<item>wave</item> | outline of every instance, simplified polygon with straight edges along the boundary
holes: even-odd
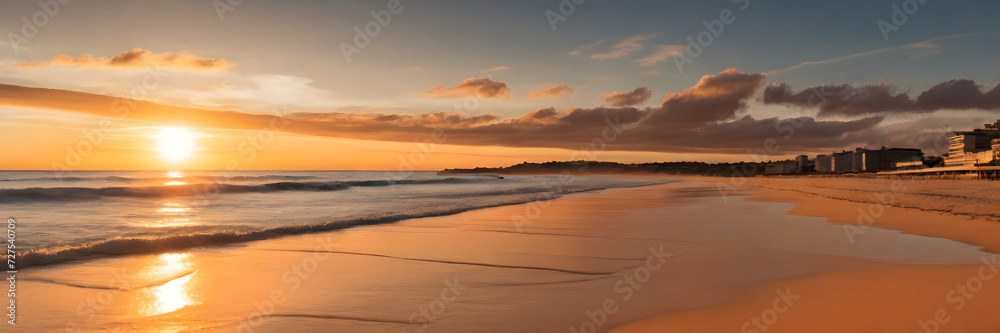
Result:
[[[347,189],[353,187],[366,187],[404,185],[476,183],[493,180],[489,178],[445,178],[441,179],[399,180],[330,181],[326,182],[278,182],[254,185],[218,183],[206,183],[177,185],[93,188],[81,187],[64,187],[9,189],[0,189],[0,203],[12,203],[42,201],[78,201],[95,200],[107,197],[151,198],[176,197],[193,197],[237,193],[266,193],[284,191],[335,191]]]
[[[155,237],[120,237],[75,245],[52,248],[27,250],[19,256],[18,267],[29,267],[112,256],[117,256],[182,250],[202,246],[222,245],[275,238],[285,236],[339,230],[359,226],[393,223],[407,219],[451,215],[471,210],[531,202],[556,198],[560,195],[545,197],[528,197],[502,202],[463,207],[434,210],[415,213],[404,213],[386,214],[327,222],[325,223],[274,227],[247,231],[224,230]],[[595,188],[591,190],[599,190],[604,188]]]
[[[110,176],[77,176],[55,177],[20,178],[10,179],[0,179],[0,181],[9,181],[14,182],[27,181],[66,182],[105,181],[122,182],[130,183],[135,182],[195,181],[207,181],[211,182],[226,181],[242,181],[265,180],[294,180],[319,179],[315,176],[270,175],[252,176],[233,176],[229,177],[217,176],[196,175],[198,176],[164,177],[138,178],[134,177]]]

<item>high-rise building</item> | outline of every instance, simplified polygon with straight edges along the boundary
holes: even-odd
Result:
[[[994,140],[1000,138],[1000,118],[995,124],[985,124],[983,129],[975,129],[971,131],[963,131],[955,132],[955,135],[949,138],[949,150],[948,155],[945,159],[945,166],[973,166],[979,164],[990,164],[992,160],[996,159],[995,154],[981,154],[984,152],[993,150],[992,144]]]
[[[828,173],[833,171],[832,162],[832,157],[829,155],[817,155],[815,162],[815,167],[817,172],[824,173]]]
[[[800,173],[802,173],[809,169],[810,163],[810,162],[807,155],[800,155],[795,158],[795,172]]]
[[[871,172],[892,171],[897,170],[900,162],[923,161],[923,154],[920,149],[900,148],[887,148],[883,147],[880,149],[875,149],[857,148],[853,151],[843,151],[839,153],[833,153],[831,160],[831,171],[837,173],[850,173]],[[820,171],[820,156],[826,156],[824,155],[817,156],[817,171]]]

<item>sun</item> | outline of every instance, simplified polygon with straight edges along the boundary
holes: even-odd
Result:
[[[198,149],[195,139],[199,137],[197,134],[183,128],[170,127],[160,128],[160,132],[154,137],[157,141],[157,149],[165,160],[172,162],[180,162],[190,158],[193,152]]]

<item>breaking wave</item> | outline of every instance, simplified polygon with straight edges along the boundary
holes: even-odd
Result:
[[[253,185],[221,183],[206,183],[175,185],[151,186],[125,186],[96,188],[82,187],[57,187],[13,189],[0,189],[0,203],[10,203],[40,201],[76,201],[95,200],[108,197],[152,198],[175,197],[189,197],[233,193],[266,193],[284,191],[335,191],[347,189],[353,187],[366,187],[404,185],[476,183],[495,180],[487,178],[446,178],[442,179],[404,180],[329,181],[325,182],[277,182]]]

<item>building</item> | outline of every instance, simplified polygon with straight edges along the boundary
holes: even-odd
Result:
[[[873,155],[871,160],[874,165],[866,165],[865,171],[871,172],[890,171],[898,170],[898,164],[902,162],[918,162],[922,163],[924,156],[923,152],[919,149],[899,148],[883,148],[879,150],[869,150],[864,153],[867,155]]]
[[[833,171],[832,161],[832,157],[829,155],[817,155],[815,162],[815,168],[817,172],[822,173],[828,173]]]
[[[990,164],[998,157],[994,152],[996,146],[994,143],[996,139],[1000,139],[1000,118],[993,124],[985,124],[983,129],[975,129],[971,131],[965,131],[955,132],[955,135],[949,138],[949,150],[948,155],[945,159],[945,166],[972,166],[986,164]],[[990,152],[986,155],[984,152]]]
[[[992,147],[993,157],[992,164],[995,165],[1000,164],[1000,152],[1000,138],[997,138],[992,140]]]
[[[850,151],[845,151],[838,153],[834,153],[832,156],[832,172],[837,173],[850,173],[859,172],[858,159],[856,152]]]
[[[802,173],[810,170],[811,165],[807,155],[800,155],[795,158],[795,172]]]
[[[775,175],[780,174],[789,174],[796,173],[798,163],[794,160],[785,160],[783,161],[779,161],[767,163],[765,166],[765,174]]]
[[[896,162],[896,170],[918,170],[927,168],[923,161],[911,161],[909,162]]]
[[[901,162],[922,162],[924,155],[920,149],[898,148],[889,148],[883,147],[880,149],[875,149],[857,148],[853,151],[845,151],[838,153],[834,153],[831,158],[832,172],[837,173],[852,173],[894,171],[898,169]],[[817,171],[819,171],[819,155],[817,158]]]

